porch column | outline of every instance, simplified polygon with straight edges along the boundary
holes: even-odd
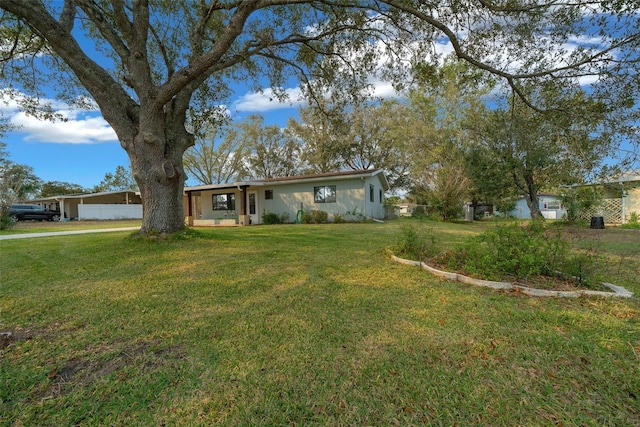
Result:
[[[622,225],[626,224],[626,192],[624,186],[622,188],[622,195],[621,200],[622,204],[621,209],[621,214],[622,218],[621,219],[621,223]]]
[[[249,217],[247,214],[247,199],[246,201],[247,195],[247,186],[239,186],[240,192],[240,206],[239,225],[247,225],[249,222]]]
[[[65,210],[65,206],[64,199],[60,199],[59,202],[59,208],[61,217],[60,221],[64,221],[66,219],[64,218],[69,218],[69,220],[70,220],[70,216],[68,217],[66,214]]]
[[[193,217],[192,194],[191,190],[186,192],[187,196],[187,225],[192,226],[193,226]]]

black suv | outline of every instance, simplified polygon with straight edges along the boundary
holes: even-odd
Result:
[[[15,204],[10,206],[9,215],[12,221],[35,220],[44,221],[42,220],[51,221],[60,221],[60,211],[54,211],[46,210],[37,205],[23,204]]]

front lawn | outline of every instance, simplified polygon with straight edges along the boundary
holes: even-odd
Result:
[[[400,239],[403,220],[379,224],[287,225],[192,230],[182,237],[152,242],[123,232],[0,241],[0,425],[175,425],[454,425],[640,425],[640,304],[637,299],[543,299],[442,281],[418,269],[391,261],[386,251]],[[574,246],[593,246],[603,253],[603,268],[610,270],[611,282],[639,294],[640,249],[636,240],[608,230],[579,230]],[[451,224],[415,223],[430,229],[444,249],[490,227],[491,223]]]

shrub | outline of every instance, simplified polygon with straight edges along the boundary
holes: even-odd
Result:
[[[357,211],[359,209],[356,207],[351,211],[347,211],[344,217],[346,221],[353,222],[361,222],[363,221],[367,218],[364,214]]]
[[[8,213],[6,213],[1,216],[0,217],[0,230],[7,230],[13,227],[15,224],[12,220]]]
[[[511,275],[522,278],[537,275],[553,275],[560,265],[560,261],[568,256],[568,244],[560,238],[559,232],[554,236],[548,235],[545,231],[543,221],[532,221],[525,228],[516,223],[499,226],[476,237],[465,247],[468,254],[466,267],[471,272],[480,274],[486,277],[493,276],[497,273]]]
[[[264,212],[262,215],[262,223],[265,224],[281,224],[285,223],[289,221],[289,215],[288,213],[284,213],[279,215],[275,213],[271,212]]]
[[[415,218],[425,218],[427,215],[427,210],[425,206],[419,205],[413,209],[412,214],[411,216]]]
[[[318,210],[310,210],[304,212],[303,218],[303,222],[307,224],[315,224],[324,223],[328,222],[328,214],[326,211]]]
[[[581,221],[580,214],[587,209],[595,205],[599,196],[592,188],[580,188],[578,189],[573,189],[564,194],[562,198],[562,202],[566,209],[566,214],[562,217],[568,224],[577,224],[585,221]]]
[[[13,227],[16,224],[12,220],[9,214],[10,209],[10,205],[6,203],[0,203],[0,230],[7,230]]]
[[[622,225],[622,228],[629,229],[640,229],[640,221],[639,214],[636,212],[632,212],[627,223]]]
[[[343,215],[339,214],[334,214],[333,217],[333,222],[336,223],[345,223],[346,221]]]
[[[566,258],[562,263],[559,269],[563,274],[565,276],[572,277],[581,285],[589,287],[598,287],[598,285],[594,279],[597,274],[597,265],[601,265],[597,261],[601,261],[601,257],[594,251],[588,251],[576,254]]]
[[[437,253],[436,240],[430,229],[417,230],[415,226],[405,225],[402,228],[402,236],[395,248],[395,253],[404,258],[410,259],[418,261],[422,261],[431,256]]]

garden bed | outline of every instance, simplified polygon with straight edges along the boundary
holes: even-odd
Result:
[[[439,251],[437,239],[429,232],[421,234],[411,227],[403,229],[403,237],[395,248],[398,255],[405,258],[402,262],[418,265],[438,276],[451,280],[499,289],[510,289],[541,296],[577,296],[587,294],[606,296],[616,295],[633,296],[626,289],[607,283],[606,278],[598,268],[600,258],[596,252],[585,248],[571,249],[567,240],[562,237],[559,229],[547,228],[543,222],[532,222],[525,225],[517,223],[500,224],[446,251]]]
[[[502,290],[508,290],[533,296],[558,297],[577,297],[589,295],[593,296],[610,297],[618,297],[629,298],[633,297],[633,293],[622,287],[603,282],[601,284],[601,290],[595,290],[573,285],[570,289],[563,289],[562,286],[555,286],[552,281],[547,281],[547,289],[537,288],[538,284],[533,282],[529,287],[517,282],[487,280],[468,276],[460,273],[442,270],[429,265],[424,262],[408,260],[391,255],[393,260],[400,263],[410,265],[414,265],[435,275],[444,279],[479,286]]]

